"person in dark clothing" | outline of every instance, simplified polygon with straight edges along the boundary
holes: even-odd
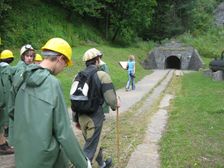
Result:
[[[90,114],[80,114],[75,110],[77,109],[72,108],[74,116],[74,122],[76,123],[76,127],[82,130],[82,133],[85,140],[85,143],[83,148],[84,152],[91,162],[92,162],[93,165],[95,161],[97,162],[100,168],[107,168],[111,167],[112,163],[112,159],[110,158],[106,160],[104,160],[102,148],[100,147],[101,141],[101,134],[103,127],[103,123],[105,119],[105,116],[103,110],[102,105],[100,105],[97,111],[94,112]],[[119,102],[117,98],[115,90],[111,79],[108,73],[100,70],[96,72],[99,84],[99,88],[98,88],[102,94],[102,99],[110,106],[113,111],[117,109],[119,106]],[[88,50],[84,53],[83,60],[85,62],[86,66],[86,70],[90,71],[96,69],[98,69],[100,64],[100,57],[103,55],[97,49],[93,48]]]

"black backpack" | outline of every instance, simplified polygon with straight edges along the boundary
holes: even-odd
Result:
[[[97,75],[97,69],[96,67],[92,68],[94,67],[89,68],[87,67],[84,71],[80,71],[75,78],[72,85],[70,92],[71,105],[72,111],[76,112],[79,114],[91,114],[97,111],[99,107],[103,104],[103,100],[102,95],[100,89],[100,81]]]

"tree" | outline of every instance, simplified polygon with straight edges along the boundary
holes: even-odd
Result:
[[[66,1],[61,1],[59,2],[67,8],[71,10],[72,12],[77,13],[82,16],[89,16],[96,17],[100,17],[100,15],[99,13],[101,8],[103,8],[102,3],[101,3],[96,0],[81,0],[83,1],[77,0],[64,0]]]
[[[135,38],[141,30],[149,27],[150,26],[153,9],[156,4],[156,0],[121,0],[123,1],[117,0],[82,0],[84,1],[76,0],[67,0],[65,1],[60,1],[61,5],[62,4],[74,14],[79,14],[79,15],[89,19],[89,20],[94,19],[95,22],[103,23],[103,27],[106,39],[110,37],[113,42],[117,39],[120,39],[124,41],[128,41],[129,42]],[[96,24],[100,30],[102,29],[102,25]]]
[[[160,40],[165,38],[169,38],[184,33],[182,32],[191,31],[189,32],[203,31],[207,29],[212,26],[212,15],[215,5],[217,2],[217,0],[190,0],[192,1],[186,0],[157,0],[158,5],[157,6],[155,10],[156,11],[153,16],[153,22],[152,26],[150,30],[144,32],[144,36],[148,37],[152,37],[157,40]]]
[[[0,27],[0,46],[2,43],[2,36],[4,32],[4,24],[6,17],[7,19],[7,15],[9,11],[10,9],[11,11],[12,6],[11,8],[11,4],[13,0],[0,0],[0,18],[1,22]]]
[[[107,26],[111,33],[111,40],[114,41],[118,38],[125,40],[130,43],[138,34],[140,32],[144,29],[149,27],[151,23],[151,19],[153,11],[153,9],[156,5],[156,1],[154,0],[125,0],[121,1],[117,0],[107,0],[111,2],[106,6],[107,14],[106,16],[110,18]]]

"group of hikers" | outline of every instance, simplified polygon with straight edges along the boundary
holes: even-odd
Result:
[[[61,72],[65,67],[73,65],[72,58],[72,49],[68,42],[61,38],[51,38],[41,49],[41,56],[36,53],[34,48],[29,43],[21,47],[20,54],[21,59],[15,67],[9,65],[14,59],[13,53],[9,50],[2,50],[0,58],[0,150],[0,154],[11,154],[15,153],[15,164],[16,168],[67,168],[75,167],[80,168],[91,168],[96,162],[100,168],[109,168],[112,164],[112,158],[104,159],[101,145],[101,134],[105,117],[104,113],[109,112],[109,107],[114,111],[120,107],[120,102],[108,72],[108,67],[102,60],[103,53],[95,48],[88,49],[83,56],[86,67],[76,75],[72,84],[70,94],[72,114],[75,127],[81,130],[85,141],[83,149],[81,149],[80,145],[74,133],[71,120],[68,113],[67,107],[59,81],[55,76]],[[133,69],[133,64],[128,67]]]

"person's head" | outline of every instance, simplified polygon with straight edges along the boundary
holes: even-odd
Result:
[[[92,48],[88,50],[84,53],[83,58],[84,63],[85,61],[86,66],[93,65],[98,65],[100,62],[100,57],[101,59],[103,55],[102,52],[101,52],[95,48]]]
[[[129,55],[129,59],[130,61],[134,61],[135,60],[135,56],[133,55]]]
[[[67,66],[71,66],[72,64],[72,49],[70,45],[64,39],[60,38],[53,38],[49,40],[48,40],[46,44],[41,48],[43,57],[44,57],[43,61],[39,64],[42,66],[51,70],[54,75],[56,75],[60,72]]]
[[[5,62],[9,64],[14,60],[14,58],[13,53],[9,50],[3,50],[0,55],[0,62]]]
[[[23,46],[22,47],[20,51],[21,60],[25,62],[26,64],[30,64],[34,62],[35,56],[35,51],[33,47],[29,44],[27,44]]]
[[[41,55],[40,54],[36,54],[35,57],[34,63],[36,64],[40,64],[43,59]]]

